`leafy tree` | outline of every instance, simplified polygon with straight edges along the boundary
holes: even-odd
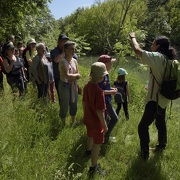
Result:
[[[0,30],[0,38],[4,40],[6,36],[10,34],[14,34],[15,35],[17,39],[26,39],[30,37],[34,37],[38,39],[36,40],[41,40],[43,35],[47,33],[48,29],[52,29],[51,24],[51,22],[53,19],[50,14],[47,3],[52,1],[50,0],[25,0],[27,1],[21,0],[1,0],[0,6],[1,12],[0,10],[0,15],[1,19],[0,24],[1,29]]]

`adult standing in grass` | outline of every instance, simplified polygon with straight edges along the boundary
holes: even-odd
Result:
[[[3,66],[5,70],[7,78],[7,81],[11,88],[14,94],[15,93],[17,92],[17,88],[19,90],[19,94],[21,97],[24,93],[24,83],[25,77],[23,68],[23,64],[20,59],[20,58],[14,55],[14,45],[10,42],[9,42],[4,46],[3,59]]]
[[[36,43],[35,39],[30,39],[28,42],[28,50],[26,52],[26,58],[28,65],[28,69],[27,67],[28,71],[28,75],[29,74],[28,78],[29,78],[28,80],[32,82],[33,86],[35,86],[34,76],[33,78],[32,74],[32,70],[31,65],[32,67],[32,62],[33,58],[37,55],[36,47]]]
[[[106,144],[109,140],[110,135],[118,120],[118,117],[115,110],[112,105],[111,100],[111,95],[115,95],[117,92],[117,88],[112,88],[110,85],[109,75],[107,73],[104,77],[104,79],[100,82],[98,84],[101,89],[103,89],[105,96],[106,107],[105,116],[106,120],[108,123],[108,132],[106,132],[105,137],[105,142]],[[98,60],[100,62],[104,63],[108,72],[111,70],[111,63],[117,60],[107,55],[101,55]],[[108,117],[109,115],[110,119],[109,121]]]
[[[31,65],[32,70],[32,74],[35,80],[37,86],[38,94],[38,98],[46,98],[48,94],[48,84],[49,80],[48,73],[48,61],[46,57],[45,56],[46,49],[44,44],[42,43],[38,43],[36,47],[37,51],[37,55],[33,58]]]
[[[149,127],[155,119],[155,123],[158,131],[158,142],[159,142],[156,146],[155,152],[163,151],[166,147],[167,141],[167,134],[166,123],[165,118],[166,108],[170,100],[169,100],[162,96],[159,92],[160,87],[159,86],[162,82],[166,63],[166,59],[173,59],[175,58],[174,49],[170,47],[170,43],[169,39],[165,36],[159,36],[155,38],[150,48],[151,52],[147,51],[141,49],[136,39],[135,33],[133,32],[129,34],[135,54],[141,58],[142,62],[143,63],[148,65],[150,69],[148,89],[148,91],[145,103],[145,108],[144,113],[138,127],[138,132],[140,140],[141,151],[141,155],[143,159],[148,159],[149,155],[149,144],[150,140],[149,135]]]
[[[91,166],[89,170],[90,175],[91,174],[95,172],[100,170],[100,166],[97,163],[100,149],[100,145],[104,142],[104,133],[106,133],[108,129],[105,118],[104,114],[106,107],[106,106],[103,89],[99,88],[98,83],[102,81],[104,77],[104,76],[108,74],[106,67],[103,62],[97,62],[91,65],[91,72],[90,74],[91,78],[90,80],[85,86],[83,90],[83,104],[84,116],[83,121],[86,126],[87,130],[87,146],[86,155],[91,155],[92,153],[91,160]]]
[[[57,44],[57,48],[56,46],[52,51],[51,49],[50,53],[53,65],[53,69],[54,77],[55,86],[57,93],[59,101],[60,104],[59,86],[60,76],[59,67],[58,69],[59,63],[62,59],[64,56],[64,44],[70,39],[64,34],[60,34],[58,38]]]
[[[58,87],[60,98],[60,117],[62,121],[62,122],[65,126],[65,119],[67,115],[68,110],[69,108],[70,115],[73,123],[75,122],[75,118],[77,111],[78,90],[77,81],[80,77],[77,60],[76,61],[73,57],[75,52],[75,47],[76,49],[75,43],[71,41],[67,41],[64,45],[64,51],[65,55],[64,56],[59,63],[60,80],[59,85],[59,89]]]

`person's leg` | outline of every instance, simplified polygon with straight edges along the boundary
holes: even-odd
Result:
[[[22,96],[24,95],[25,89],[23,77],[19,77],[21,78],[18,78],[17,82],[17,86],[19,90],[19,95]]]
[[[89,171],[92,172],[98,170],[98,163],[97,163],[98,161],[100,149],[100,147],[104,140],[104,136],[103,129],[98,129],[100,130],[95,130],[91,131],[93,132],[93,142],[92,151],[91,162],[91,166]]]
[[[50,83],[50,95],[52,102],[55,102],[55,97],[54,86],[54,82]]]
[[[92,149],[91,165],[91,167],[96,167],[97,166],[97,162],[99,157],[100,148],[101,144],[93,144]]]
[[[78,95],[79,94],[75,93],[75,100],[73,103],[70,99],[69,105],[70,109],[69,110],[72,122],[73,123],[75,123],[76,119],[75,119],[77,111],[77,107]],[[73,97],[69,98],[72,99],[72,98]],[[71,94],[72,96],[72,93]]]
[[[43,96],[43,84],[39,84],[36,82],[38,93],[38,98],[42,98]]]
[[[0,74],[0,92],[1,94],[4,90],[3,81],[3,74]]]
[[[49,88],[48,83],[45,83],[44,86],[44,92],[43,97],[46,98],[47,98],[48,94],[48,86]]]
[[[109,138],[109,137],[111,133],[111,132],[116,124],[118,120],[118,117],[114,109],[115,108],[113,108],[111,103],[107,103],[109,104],[106,104],[106,108],[107,112],[110,117],[110,120],[108,124],[108,131],[105,136],[107,137],[105,138]]]
[[[65,123],[65,119],[67,115],[69,105],[70,99],[70,84],[66,83],[62,81],[60,81],[59,84],[59,92],[61,101],[60,102],[60,118],[62,119],[63,123]]]
[[[158,111],[155,123],[156,123],[156,125],[158,132],[158,140],[159,144],[157,146],[158,149],[161,150],[165,149],[167,142],[167,131],[166,124],[165,115],[166,109],[162,109],[162,108],[158,106]]]
[[[60,79],[59,78],[55,78],[54,80],[55,86],[57,92],[59,104],[60,104],[60,93],[59,95],[60,91],[59,87]]]
[[[126,99],[123,104],[123,108],[126,118],[127,121],[129,118],[128,105],[128,103]]]
[[[121,103],[117,103],[116,113],[118,116],[121,109]]]
[[[145,110],[141,120],[138,126],[138,132],[140,140],[141,152],[142,157],[145,159],[147,159],[149,155],[149,144],[150,140],[149,135],[149,129],[150,123],[151,125],[153,121],[154,121],[157,110],[156,102],[151,101],[146,104]]]

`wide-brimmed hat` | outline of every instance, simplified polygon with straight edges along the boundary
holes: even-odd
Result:
[[[123,68],[119,68],[118,71],[118,75],[124,75],[128,74],[126,70]]]
[[[30,39],[28,42],[28,44],[36,44],[36,43],[35,39]]]
[[[104,62],[102,63],[112,62],[116,61],[116,59],[111,57],[112,56],[106,55],[101,55],[98,60],[98,62]]]
[[[106,67],[104,63],[100,62],[96,62],[92,64],[91,67],[91,71],[90,76],[93,77],[102,77],[108,74],[108,70],[107,72]]]

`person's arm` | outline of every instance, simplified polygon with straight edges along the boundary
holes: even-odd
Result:
[[[126,86],[126,91],[127,97],[129,99],[127,99],[129,103],[131,100],[129,88],[128,82]]]
[[[13,63],[16,61],[14,59],[10,61],[10,64],[9,64],[7,59],[5,58],[3,62],[3,66],[5,71],[8,73],[12,70],[13,66]]]
[[[57,51],[56,47],[55,49],[51,50],[50,55],[53,62],[58,63],[59,63],[64,56],[64,51],[61,52],[61,53],[58,51]],[[60,54],[59,55],[59,53],[60,53]]]
[[[142,57],[142,51],[143,51],[140,47],[136,39],[135,33],[134,32],[130,32],[132,33],[129,33],[129,37],[130,37],[133,48],[134,51],[137,56]]]
[[[107,95],[111,94],[109,95],[115,95],[117,92],[118,91],[117,88],[111,88],[111,90],[104,90],[104,94]]]
[[[62,52],[62,53],[54,58],[53,59],[53,60],[55,63],[59,63],[64,56],[64,52]]]
[[[102,110],[98,110],[96,111],[99,118],[104,128],[104,132],[105,134],[108,130],[107,124],[105,120],[104,113]]]
[[[67,80],[72,81],[80,79],[80,74],[78,73],[73,74],[69,73],[69,72],[65,64],[66,63],[62,63],[61,65],[60,63],[60,72],[62,72]]]
[[[29,49],[26,53],[26,59],[27,61],[29,66],[33,65],[32,64],[32,60],[30,56]]]

